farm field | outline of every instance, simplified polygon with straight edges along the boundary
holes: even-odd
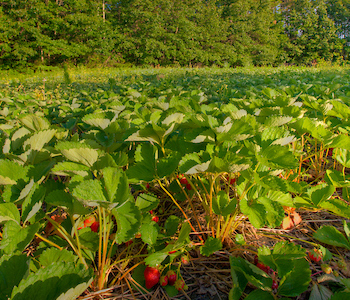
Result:
[[[0,299],[248,299],[272,300],[277,299],[350,299],[350,173],[350,68],[306,68],[284,67],[243,69],[215,68],[60,70],[54,73],[38,73],[31,76],[0,74]]]

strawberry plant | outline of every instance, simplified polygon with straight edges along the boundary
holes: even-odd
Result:
[[[276,239],[285,238],[309,222],[304,212],[328,211],[342,218],[349,219],[349,144],[348,74],[344,71],[341,76],[306,70],[262,70],[260,75],[233,70],[180,70],[160,70],[166,77],[153,76],[154,70],[129,70],[103,83],[101,77],[93,77],[96,83],[86,83],[79,76],[69,85],[61,86],[51,79],[37,85],[33,82],[23,84],[16,80],[0,85],[0,232],[0,270],[9,270],[10,265],[19,272],[6,275],[6,284],[0,280],[0,298],[20,298],[22,294],[35,295],[37,286],[49,300],[46,284],[53,279],[58,287],[52,298],[71,293],[76,299],[87,287],[96,291],[125,282],[132,287],[137,286],[128,275],[142,287],[152,286],[144,277],[145,267],[159,267],[159,284],[171,296],[178,292],[174,286],[184,290],[181,268],[186,268],[188,263],[187,253],[192,250],[198,258],[191,260],[191,268],[200,258],[220,254],[220,250],[235,251],[230,261],[234,287],[230,294],[235,300],[248,291],[247,284],[256,288],[248,298],[294,297],[305,292],[310,281],[310,270],[305,257],[323,274],[317,251],[306,251],[298,246],[279,242],[273,248],[259,247],[255,264],[235,256],[242,251],[255,251],[242,226],[251,223],[260,235],[259,229],[279,229]],[[349,250],[349,225],[344,221],[342,230],[326,225],[316,229],[312,238],[325,245]],[[332,277],[337,272],[345,276],[344,269],[334,265],[334,260],[340,263],[343,255],[329,254],[326,248],[311,242],[312,247],[320,248],[323,262],[332,268]],[[313,283],[311,293],[315,296],[327,290],[319,283]],[[347,281],[339,278],[334,281],[340,288],[347,286]],[[50,274],[57,269],[57,280]],[[337,290],[334,297],[341,297],[342,292]],[[325,264],[322,269],[328,273],[330,269]],[[66,275],[75,280],[65,282]],[[169,270],[175,272],[170,277],[166,275]]]
[[[234,286],[230,293],[230,299],[239,299],[244,291],[248,283],[258,288],[249,295],[252,297],[259,295],[263,295],[269,299],[274,299],[274,295],[290,297],[296,296],[306,290],[309,284],[311,273],[307,262],[304,257],[306,252],[304,249],[291,243],[278,242],[272,250],[266,247],[260,247],[258,250],[258,262],[256,266],[245,260],[239,257],[230,257],[231,270]],[[270,272],[270,269],[276,270],[276,272]],[[279,285],[277,281],[278,277]]]

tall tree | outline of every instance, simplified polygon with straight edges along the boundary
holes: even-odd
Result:
[[[230,34],[230,42],[236,48],[237,56],[236,65],[250,65],[248,64],[260,65],[273,64],[279,61],[283,60],[283,55],[282,46],[284,42],[283,29],[279,14],[276,9],[278,3],[273,0],[224,0],[219,3],[223,8],[223,19],[228,20],[231,26],[229,30]]]
[[[108,25],[103,22],[103,18],[96,13],[96,9],[100,4],[96,2],[85,0],[37,0],[17,1],[11,0],[2,7],[2,12],[3,18],[7,20],[7,28],[6,49],[2,49],[0,59],[3,66],[12,67],[27,66],[35,64],[56,64],[68,59],[77,61],[84,60],[98,51],[110,49],[114,45],[108,45],[110,44],[108,35],[103,34],[108,30]]]
[[[350,49],[350,0],[328,0],[327,3],[327,9],[328,15],[334,22],[337,29],[337,33],[343,44],[343,54],[345,58],[349,59]]]
[[[116,7],[114,23],[117,28],[124,35],[117,47],[127,61],[134,62],[141,64],[147,63],[158,64],[176,64],[185,65],[199,63],[209,64],[214,63],[222,63],[225,59],[229,60],[232,53],[232,47],[228,47],[224,44],[227,38],[227,24],[221,21],[221,13],[214,0],[175,0],[171,1],[161,0],[121,0]]]
[[[289,45],[286,49],[292,62],[306,64],[310,64],[318,59],[332,60],[339,55],[341,44],[336,32],[336,28],[334,22],[328,17],[325,0],[295,0],[286,2],[282,6],[285,22],[285,31],[290,41]]]

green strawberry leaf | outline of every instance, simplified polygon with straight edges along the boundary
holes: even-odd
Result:
[[[325,183],[321,183],[321,184],[315,186],[311,186],[307,191],[306,193],[309,197],[315,206],[322,205],[322,201],[323,202],[329,199],[333,194],[335,190],[335,188],[333,185],[329,185]]]
[[[293,269],[281,278],[278,290],[278,294],[283,296],[294,297],[299,295],[304,292],[308,289],[309,283],[311,280],[311,271],[308,262],[304,259],[293,260]]]
[[[309,300],[329,300],[333,294],[331,290],[330,290],[326,287],[322,285],[315,283],[312,288],[311,291],[310,295]]]
[[[130,196],[130,191],[127,178],[125,173],[122,169],[109,167],[102,170],[103,177],[104,189],[107,195],[106,199],[110,202],[117,203],[121,205],[126,201],[127,201]]]
[[[33,217],[42,207],[42,203],[44,199],[46,190],[43,186],[39,186],[39,184],[35,183],[29,194],[27,195],[22,204],[22,219],[24,223],[25,223]]]
[[[167,258],[168,254],[168,252],[164,252],[160,251],[161,252],[156,252],[150,255],[144,260],[146,265],[153,267],[155,267],[160,264]]]
[[[209,236],[207,240],[205,241],[204,245],[200,247],[200,253],[203,255],[208,257],[215,252],[221,250],[222,248],[222,243],[220,239]]]
[[[0,203],[0,223],[6,222],[11,220],[16,222],[19,226],[20,222],[20,216],[19,211],[16,205],[12,203]]]
[[[350,292],[348,291],[342,291],[337,293],[336,293],[328,300],[339,300],[350,299]]]
[[[97,150],[93,149],[88,145],[74,142],[60,142],[56,145],[56,149],[60,151],[67,159],[73,162],[80,163],[90,168],[94,165],[98,158],[99,154]]]
[[[52,130],[47,130],[39,131],[35,133],[23,143],[23,146],[25,150],[29,150],[30,149],[40,151],[44,146],[46,144],[50,142],[56,133],[56,129],[50,129]]]
[[[58,190],[54,190],[48,194],[45,198],[45,202],[50,205],[59,207],[70,210],[71,212],[73,209],[73,199],[72,195],[68,193],[63,190],[57,189]]]
[[[240,290],[244,290],[241,288],[246,285],[248,282],[260,289],[267,291],[271,291],[272,281],[271,277],[263,271],[256,266],[248,262],[240,257],[230,257],[231,274],[237,278],[234,279],[234,283],[237,282]],[[245,277],[245,281],[243,278],[239,278],[243,275]]]
[[[49,248],[45,250],[44,250],[40,256],[39,259],[40,264],[44,267],[46,267],[52,264],[53,263],[62,262],[60,261],[69,262],[76,262],[78,257],[74,255],[74,253],[65,249],[60,250],[56,248]]]
[[[90,206],[96,206],[100,205],[105,206],[109,204],[109,203],[105,197],[101,182],[97,180],[85,180],[77,185],[74,189],[72,193],[73,196],[84,204]]]
[[[26,279],[22,280],[18,286],[13,288],[11,299],[15,300],[36,299],[40,299],[55,300],[64,293],[66,293],[71,289],[81,284],[82,283],[89,283],[93,275],[93,272],[91,268],[87,269],[81,264],[77,266],[71,262],[58,262],[50,265],[45,268],[40,269],[35,273],[29,275]]]
[[[259,228],[263,227],[266,221],[266,211],[264,205],[260,204],[253,200],[252,203],[248,204],[248,200],[243,198],[240,202],[240,208],[243,214],[247,215],[251,223],[255,228]]]
[[[159,200],[155,195],[151,194],[150,194],[143,193],[139,194],[136,200],[136,205],[139,209],[140,211],[145,212],[156,209],[159,203]]]
[[[159,227],[158,224],[150,220],[147,222],[142,223],[140,230],[141,236],[141,238],[143,242],[152,246],[153,245],[156,243],[159,231]]]
[[[2,239],[0,243],[0,252],[4,254],[9,254],[17,252],[15,251],[21,252],[28,246],[33,239],[35,235],[38,231],[40,227],[39,223],[34,224],[23,228],[14,221],[8,221],[4,226],[3,231],[3,235]]]
[[[313,237],[319,241],[329,245],[331,245],[339,247],[345,247],[345,248],[350,250],[350,244],[349,242],[341,232],[334,227],[325,225],[318,229],[313,235]]]
[[[85,177],[89,175],[90,169],[89,167],[79,163],[71,162],[59,162],[52,168],[51,173],[56,175],[63,176],[69,176],[75,174],[75,175],[79,175]]]
[[[293,261],[296,260],[304,259],[307,251],[300,246],[287,242],[279,242],[275,244],[275,245],[272,251],[266,246],[263,246],[258,249],[258,256],[260,261],[266,265],[270,266],[272,269],[277,270],[280,277],[282,277],[292,270],[293,266]]]
[[[166,231],[166,235],[168,236],[172,236],[177,232],[180,221],[180,218],[176,216],[172,215],[170,216],[169,216],[165,222],[164,227],[164,228]]]
[[[342,173],[336,170],[333,170],[327,169],[325,179],[328,183],[336,188],[341,187],[350,187],[350,180],[346,178],[344,178]]]
[[[93,279],[92,277],[89,281],[81,283],[70,289],[66,292],[62,293],[56,300],[61,300],[74,299],[78,299],[81,294],[85,291],[86,291],[93,281]]]
[[[264,149],[265,150],[259,152],[258,157],[257,155],[258,160],[270,167],[276,168],[280,168],[291,169],[295,168],[298,166],[298,162],[291,151],[290,152],[288,147],[286,147],[278,145],[271,145]]]
[[[34,131],[38,131],[47,129],[50,127],[50,123],[46,118],[33,114],[28,114],[21,118],[20,117],[20,122],[28,128]]]
[[[112,212],[116,220],[117,224],[117,231],[115,236],[115,240],[117,244],[122,244],[120,243],[126,242],[133,238],[138,231],[141,223],[141,216],[140,212],[138,208],[132,200],[130,200],[119,207],[112,210]]]
[[[0,185],[15,184],[19,179],[28,180],[27,175],[29,168],[30,167],[20,165],[17,163],[13,161],[0,159]]]
[[[19,284],[22,279],[28,275],[29,271],[29,265],[30,259],[27,255],[21,254],[11,254],[9,255],[2,255],[0,262],[0,299],[9,299],[11,295],[13,288]]]
[[[266,197],[261,197],[257,200],[260,204],[264,205],[266,213],[267,212],[266,216],[266,220],[268,224],[271,228],[275,228],[281,225],[282,222],[284,217],[284,210],[281,204],[270,199]]]
[[[264,300],[273,300],[275,299],[271,294],[270,292],[258,289],[259,290],[255,290],[251,292],[250,292],[246,298],[243,299],[245,300],[257,300],[255,299]]]
[[[218,215],[224,216],[224,217],[234,213],[235,210],[237,205],[237,199],[235,198],[230,199],[228,195],[225,191],[219,191],[216,196],[213,197],[212,205],[214,213]]]
[[[90,250],[94,252],[97,252],[99,248],[99,240],[98,238],[99,234],[90,230],[92,229],[88,227],[87,228],[83,228],[79,230],[79,239],[82,246],[82,248],[84,248]]]
[[[332,198],[322,202],[319,205],[319,207],[330,211],[333,212],[338,215],[345,218],[350,218],[350,206],[345,202],[341,199],[336,198]]]

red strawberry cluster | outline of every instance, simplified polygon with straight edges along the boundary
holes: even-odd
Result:
[[[191,190],[192,188],[191,184],[188,181],[186,177],[182,174],[179,176],[178,174],[178,178],[180,178],[180,183],[185,186],[187,190]]]
[[[144,272],[145,281],[147,290],[148,289],[150,289],[159,283],[161,286],[165,286],[170,285],[174,286],[178,291],[187,289],[188,288],[183,279],[181,278],[177,278],[177,275],[175,271],[171,270],[167,271],[167,273],[166,274],[161,276],[159,269],[157,268],[147,266]]]

